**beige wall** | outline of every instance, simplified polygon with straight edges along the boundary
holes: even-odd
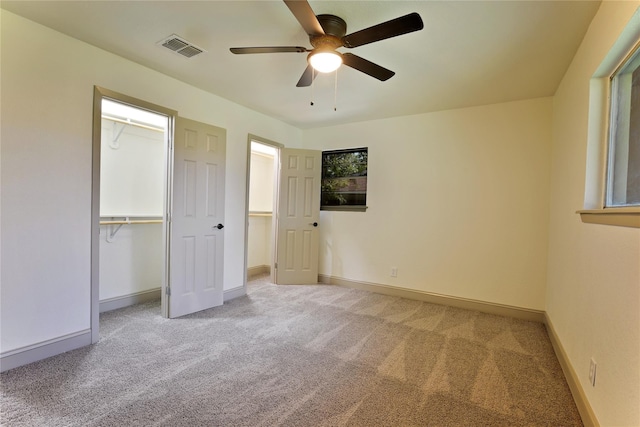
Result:
[[[546,278],[551,121],[551,98],[532,100],[381,120],[305,131],[304,145],[311,148],[325,149],[367,146],[369,150],[367,212],[321,212],[320,273],[332,276],[520,307],[543,310]],[[398,267],[398,278],[390,278],[391,267]]]
[[[1,232],[2,236],[1,338],[0,347],[2,353],[80,333],[90,328],[91,167],[93,86],[96,85],[178,111],[181,116],[227,129],[227,153],[225,214],[224,289],[234,289],[243,286],[244,266],[247,135],[254,134],[289,145],[299,142],[302,131],[193,87],[2,10],[1,22],[2,150]]]
[[[582,223],[575,211],[583,207],[585,192],[586,163],[597,168],[597,161],[587,161],[588,122],[591,78],[638,7],[639,2],[616,2],[604,1],[554,98],[549,261],[546,309],[599,421],[604,426],[640,426],[640,230],[636,229]],[[598,365],[596,388],[590,386],[588,377],[590,360],[593,356]],[[589,173],[590,179],[600,179],[597,173]],[[590,181],[589,188],[600,187]],[[636,27],[640,29],[636,15]],[[640,31],[635,32],[636,41]]]

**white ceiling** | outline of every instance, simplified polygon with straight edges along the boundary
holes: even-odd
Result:
[[[235,55],[229,52],[230,47],[259,46],[310,46],[307,35],[284,3],[278,0],[258,1],[1,1],[2,8],[176,78],[192,85],[301,128],[310,128],[350,122],[435,111],[553,95],[599,6],[598,1],[309,1],[314,12],[337,15],[347,22],[347,34],[415,11],[422,15],[424,30],[352,49],[341,48],[397,72],[389,81],[382,82],[348,67],[339,69],[336,95],[334,74],[317,76],[313,90],[314,106],[310,106],[313,88],[297,88],[296,84],[306,66],[306,53]],[[158,41],[174,33],[207,51],[189,60],[157,45]],[[334,94],[338,100],[334,112]]]

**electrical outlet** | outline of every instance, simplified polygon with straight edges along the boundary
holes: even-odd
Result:
[[[397,277],[398,271],[397,267],[392,267],[391,270],[391,277]]]
[[[590,360],[589,379],[592,386],[595,387],[596,381],[596,371],[597,365],[594,359],[592,357]]]

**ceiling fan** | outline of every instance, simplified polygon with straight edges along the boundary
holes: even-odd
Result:
[[[284,0],[284,2],[309,36],[310,43],[313,49],[297,46],[247,47],[237,47],[229,49],[233,54],[276,53],[285,52],[304,53],[309,52],[308,59],[308,65],[296,86],[301,87],[310,86],[316,75],[315,71],[322,72],[332,72],[344,64],[384,82],[396,74],[390,70],[351,53],[342,53],[335,50],[341,47],[352,48],[405,34],[423,29],[423,21],[418,13],[413,13],[346,35],[346,22],[339,17],[327,14],[315,15],[307,0]]]

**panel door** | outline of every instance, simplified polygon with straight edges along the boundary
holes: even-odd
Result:
[[[278,210],[276,256],[276,274],[275,280],[277,284],[310,284],[317,283],[318,275],[319,215],[320,205],[321,151],[282,148],[280,158],[279,195]]]
[[[223,301],[224,201],[226,130],[183,118],[177,118],[175,126],[174,157],[169,250],[169,271],[168,316],[173,318],[221,305]]]

